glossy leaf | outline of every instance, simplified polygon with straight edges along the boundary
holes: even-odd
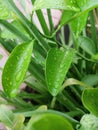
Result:
[[[81,8],[82,11],[89,11],[97,7],[98,7],[98,0],[93,0],[95,1],[90,0],[86,0],[86,2]]]
[[[57,49],[59,48],[53,48],[49,51],[46,61],[46,80],[48,87],[49,90],[52,95],[55,96],[58,94],[61,88],[61,86],[68,71],[72,62],[74,55],[75,51],[72,49],[64,50],[63,48]]]
[[[62,25],[67,24],[71,19],[72,21],[71,17],[72,19],[75,14],[73,11],[65,11],[67,10],[63,11],[60,22],[60,26],[64,26]]]
[[[66,0],[55,0],[51,2],[50,0],[36,0],[34,4],[33,11],[40,9],[46,8],[45,9],[47,8],[48,9],[54,8],[52,9],[59,9],[68,10],[77,11],[75,12],[79,11],[79,9],[75,0],[70,0],[72,1]]]
[[[87,12],[83,14],[72,21],[71,21],[70,25],[72,30],[77,37],[81,32],[86,24],[88,13],[89,12]],[[76,0],[78,5],[80,8],[80,10],[82,6],[85,5],[88,0]]]
[[[76,16],[79,15],[72,11],[64,11],[61,18],[60,25],[61,26],[63,26],[65,24],[70,23],[71,28],[77,37],[79,34],[80,34],[84,27],[85,26],[88,14],[88,13],[83,14],[78,17]]]
[[[92,113],[96,116],[98,117],[98,88],[92,88],[90,89],[85,89],[82,95],[82,101],[84,106]]]
[[[25,130],[73,130],[73,127],[72,126],[67,119],[62,116],[56,114],[50,113],[41,113],[39,114],[33,114],[33,115],[28,124],[27,123],[27,128],[26,126]]]
[[[89,38],[81,36],[80,38],[79,36],[78,43],[79,41],[79,46],[87,53],[91,55],[94,55],[96,52],[96,50],[94,42]]]
[[[69,10],[69,11],[66,12],[66,11],[63,12],[60,24],[59,23],[59,28],[65,24],[69,23],[70,21],[71,23],[73,27],[72,27],[74,32],[78,34],[80,33],[85,25],[85,24],[87,17],[88,12],[95,8],[96,7],[98,7],[98,0],[93,0],[95,1],[89,0],[84,0],[80,1],[82,0],[77,0],[77,4],[80,9],[81,10],[77,13],[74,12]],[[78,22],[80,25],[81,26],[78,25],[77,27]],[[76,21],[73,21],[74,20]],[[71,22],[72,21],[74,22]]]
[[[4,91],[6,94],[7,95],[10,97],[15,97],[17,93],[18,89],[20,86],[22,82],[26,72],[27,71],[31,56],[33,47],[33,41],[26,43],[18,45],[19,46],[16,46],[10,55],[4,67],[2,77],[2,83]]]
[[[73,20],[70,24],[71,28],[76,36],[78,37],[79,33],[80,34],[84,27],[85,27],[88,15],[88,13],[84,13],[86,14],[83,14],[79,17]]]

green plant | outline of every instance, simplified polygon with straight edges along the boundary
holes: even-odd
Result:
[[[2,83],[5,93],[10,97],[15,97],[17,93],[17,90],[23,80],[27,69],[30,62],[30,58],[32,53],[33,43],[34,42],[29,42],[31,43],[26,43],[18,45],[13,51],[9,57],[9,58],[6,63],[3,70],[2,79]]]
[[[19,130],[24,130],[31,129],[29,130],[49,129],[53,129],[57,130],[61,128],[62,130],[66,129],[71,130],[75,129],[79,129],[79,125],[83,124],[81,117],[86,115],[84,114],[91,113],[96,119],[98,116],[98,111],[97,113],[98,103],[97,99],[98,91],[97,87],[98,83],[98,51],[97,38],[96,21],[98,14],[98,0],[70,0],[56,0],[51,2],[50,0],[31,0],[33,6],[32,10],[32,14],[27,15],[27,17],[17,8],[13,0],[6,0],[4,1],[0,0],[0,43],[7,51],[11,53],[5,65],[3,70],[2,81],[4,91],[0,91],[0,121],[2,121],[8,129]],[[55,30],[53,23],[51,13],[51,8],[62,10],[62,16],[59,24]],[[36,13],[42,28],[43,35],[34,23],[32,17],[34,13]],[[49,22],[50,29],[49,30],[41,9],[46,8]],[[68,26],[70,32],[67,41],[64,35],[64,25]],[[26,83],[26,88],[21,90],[19,88],[22,82]],[[15,106],[13,110],[8,109],[7,105]],[[85,130],[86,125],[80,128],[81,130]],[[17,76],[16,76],[18,72],[18,81],[16,80]],[[26,11],[26,4],[23,9]],[[60,33],[57,32],[60,30]],[[28,73],[25,72],[28,70]]]
[[[78,126],[78,130],[97,130],[98,128],[98,118],[95,116],[91,114],[85,114],[82,118],[80,122],[81,126]]]

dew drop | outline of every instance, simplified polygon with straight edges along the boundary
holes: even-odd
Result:
[[[9,82],[9,85],[12,85],[12,82]]]
[[[21,76],[21,72],[18,72],[16,76],[16,81],[19,81]]]
[[[17,89],[13,89],[10,94],[11,97],[14,97],[16,95],[17,91]]]
[[[55,82],[55,89],[59,88],[58,87],[58,82]]]
[[[8,81],[9,81],[9,78],[5,77],[5,80]]]
[[[57,95],[57,89],[54,88],[52,91],[52,95],[55,96]]]
[[[60,65],[60,69],[64,68],[63,67],[63,65]]]

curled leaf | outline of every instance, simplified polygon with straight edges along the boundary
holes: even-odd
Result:
[[[82,101],[84,106],[92,113],[96,116],[98,117],[98,88],[92,88],[90,89],[85,89],[82,95]]]

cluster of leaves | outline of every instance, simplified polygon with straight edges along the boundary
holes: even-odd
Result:
[[[94,125],[94,128],[87,126],[90,124],[86,121],[88,125],[84,126],[84,124],[81,117],[87,113],[93,113],[90,117],[97,120],[98,114],[97,107],[98,109],[98,103],[97,99],[98,95],[98,88],[96,87],[98,83],[98,72],[97,67],[98,53],[97,37],[95,17],[98,13],[98,0],[56,0],[52,1],[48,0],[31,0],[32,6],[32,14],[26,17],[17,7],[13,1],[14,0],[6,0],[4,1],[0,0],[0,42],[3,47],[10,53],[11,53],[3,69],[2,80],[3,90],[5,91],[0,91],[1,98],[0,99],[0,120],[6,125],[7,129],[20,130],[45,130],[60,130],[71,130],[75,129],[82,130],[97,130],[98,125]],[[59,25],[55,30],[53,23],[51,13],[51,8],[62,10],[62,14]],[[32,17],[34,13],[36,13],[43,31],[43,35],[34,23]],[[50,29],[47,25],[41,9],[47,9],[47,13]],[[64,25],[68,24],[67,25],[70,31],[67,41],[65,38],[65,34]],[[24,90],[18,89],[23,81],[27,86]],[[15,106],[13,111],[8,109],[7,105]],[[26,10],[26,5],[23,5],[25,12]],[[22,5],[26,1],[21,1]],[[59,29],[61,33],[57,33]],[[83,125],[83,128],[79,125]],[[79,122],[80,118],[81,119],[80,123]],[[88,23],[90,26],[89,28]]]

